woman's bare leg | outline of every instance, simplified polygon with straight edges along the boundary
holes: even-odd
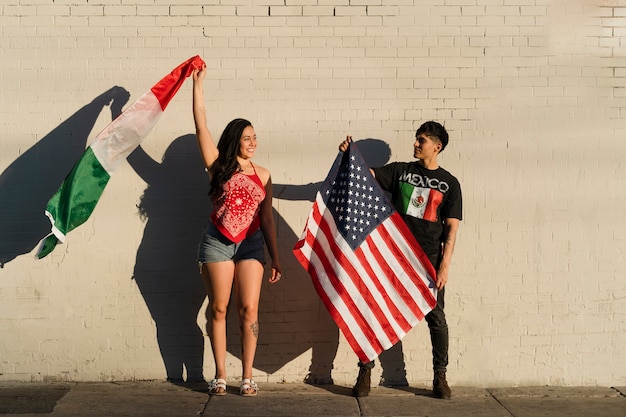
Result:
[[[216,369],[215,378],[219,378],[226,379],[226,320],[235,271],[235,264],[229,260],[224,262],[208,263],[204,264],[202,269],[203,277],[209,301],[209,316],[208,320],[209,328],[209,333]]]
[[[254,359],[257,346],[259,327],[258,322],[258,313],[260,296],[264,270],[263,264],[256,260],[244,260],[237,263],[235,270],[235,287],[238,303],[242,345],[242,378],[252,378],[253,366]]]

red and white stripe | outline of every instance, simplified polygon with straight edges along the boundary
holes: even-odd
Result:
[[[193,70],[204,66],[204,61],[198,56],[194,56],[181,64],[164,77],[123,112],[102,131],[96,137],[90,146],[94,154],[102,166],[111,175],[137,147],[157,123],[164,110]]]
[[[374,359],[384,350],[388,349],[404,337],[436,304],[437,292],[434,282],[435,273],[434,268],[417,243],[399,214],[395,212],[369,235],[361,246],[353,251],[336,228],[333,218],[327,210],[322,197],[318,194],[302,237],[294,249],[295,255],[311,276],[315,287],[324,304],[361,361],[368,362]]]

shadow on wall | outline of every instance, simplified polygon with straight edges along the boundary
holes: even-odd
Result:
[[[156,325],[158,343],[165,366],[168,380],[174,382],[203,380],[203,365],[204,349],[203,331],[197,326],[197,317],[205,299],[205,290],[196,262],[197,247],[212,209],[208,195],[209,181],[197,148],[195,135],[186,135],[175,139],[165,152],[162,162],[155,161],[140,147],[129,156],[128,161],[133,168],[148,185],[138,207],[145,224],[143,239],[138,249],[134,271],[134,278]],[[297,263],[290,251],[298,237],[275,210],[279,232],[279,247],[284,274],[293,276],[274,286],[264,282],[260,304],[260,335],[255,368],[271,375],[313,347],[314,355],[312,369],[329,380],[338,341],[338,330],[321,304],[307,275]],[[227,351],[241,360],[240,330],[233,292],[227,320]],[[269,276],[269,262],[264,277]]]
[[[134,272],[134,278],[156,325],[158,343],[169,381],[197,381],[203,379],[204,338],[202,329],[197,326],[197,317],[205,299],[205,290],[196,262],[197,246],[212,209],[208,195],[209,181],[200,157],[194,135],[186,135],[175,139],[165,152],[162,162],[154,161],[140,146],[127,158],[132,167],[148,185],[138,207],[145,224],[143,239],[138,249]],[[312,347],[315,354],[313,362],[319,374],[329,378],[338,342],[338,330],[319,301],[308,276],[296,262],[290,251],[298,238],[275,210],[283,269],[286,276],[294,275],[276,285],[264,282],[260,304],[260,322],[261,328],[255,368],[269,374],[274,373]],[[241,359],[240,331],[233,292],[227,320],[227,350],[234,356]],[[265,276],[269,274],[268,263]]]
[[[189,134],[175,139],[165,152],[161,162],[155,161],[140,146],[128,158],[129,163],[140,177],[148,184],[138,204],[139,212],[145,222],[144,234],[137,253],[133,276],[156,325],[158,343],[168,378],[172,381],[194,381],[203,379],[204,338],[197,324],[197,317],[205,298],[205,291],[196,263],[197,246],[212,209],[208,195],[209,179],[204,170],[194,135]],[[20,156],[0,176],[0,266],[32,250],[50,232],[50,224],[44,213],[48,201],[84,151],[91,131],[103,107],[110,105],[112,120],[120,114],[131,95],[122,87],[113,87],[79,110]],[[278,233],[279,248],[285,278],[277,285],[264,284],[260,307],[261,329],[255,367],[271,375],[309,350],[313,351],[308,375],[302,377],[306,382],[316,384],[332,384],[332,369],[339,342],[339,331],[315,291],[309,276],[297,262],[291,251],[301,231],[292,229],[278,212],[274,211]],[[406,381],[401,343],[380,356],[385,381]],[[274,195],[276,199],[313,201],[321,183],[304,185],[274,185]],[[381,166],[389,160],[390,149],[382,140],[368,139],[357,142],[369,166]],[[232,307],[228,319],[228,352],[241,359],[238,318]]]
[[[205,291],[196,261],[197,246],[211,209],[208,193],[209,181],[197,148],[195,136],[190,134],[175,139],[167,149],[161,162],[156,161],[139,146],[128,158],[128,162],[147,184],[138,206],[140,214],[145,223],[143,238],[137,252],[133,276],[144,299],[156,326],[158,343],[169,381],[195,381],[202,380],[204,342],[203,334],[197,323],[197,317],[205,298]]]
[[[50,223],[44,212],[49,200],[57,190],[66,176],[85,150],[92,129],[103,108],[110,105],[112,120],[120,114],[123,106],[127,103],[130,95],[124,88],[115,86],[105,92],[80,109],[56,128],[23,153],[0,174],[0,267],[21,255],[29,253],[38,245],[41,239],[50,233]]]
[[[197,325],[197,316],[205,299],[205,292],[196,262],[197,245],[208,220],[212,208],[208,196],[209,179],[204,170],[194,135],[185,135],[173,141],[166,151],[161,163],[154,160],[139,147],[127,160],[148,185],[141,199],[139,209],[146,222],[143,238],[137,253],[134,277],[156,325],[159,346],[169,380],[174,382],[203,380],[204,337]],[[332,369],[339,342],[339,331],[317,295],[309,276],[297,262],[291,251],[299,236],[278,212],[274,211],[278,233],[278,241],[285,278],[277,285],[263,284],[260,306],[260,335],[254,368],[273,375],[286,365],[309,350],[313,353],[308,375],[302,375],[305,382],[316,384],[332,384]],[[406,381],[401,344],[380,356],[384,381]],[[274,194],[277,199],[313,201],[320,183],[300,186],[274,184]],[[231,301],[227,322],[227,351],[235,357],[241,359],[239,324],[234,300]],[[382,166],[389,158],[389,148],[383,141],[366,140],[358,144],[368,162]],[[268,262],[265,277],[269,274]]]

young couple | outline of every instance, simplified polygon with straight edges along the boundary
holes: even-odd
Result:
[[[199,150],[210,176],[210,197],[213,204],[213,210],[199,246],[198,261],[209,300],[209,332],[216,368],[215,378],[209,382],[209,394],[214,395],[226,395],[226,316],[231,290],[234,286],[238,307],[242,345],[242,380],[239,391],[242,396],[255,396],[259,388],[252,378],[253,366],[259,330],[258,309],[264,270],[264,241],[272,261],[269,282],[275,283],[282,279],[272,209],[272,186],[270,172],[265,168],[251,162],[257,145],[256,135],[250,121],[236,118],[227,125],[216,145],[207,125],[203,89],[203,82],[206,72],[204,68],[193,71],[193,113]],[[437,157],[448,144],[448,134],[443,126],[435,122],[426,122],[417,131],[412,155],[418,161],[407,163],[393,163],[370,170],[383,189],[390,192],[394,204],[435,267],[438,292],[437,305],[426,317],[431,336],[434,369],[433,394],[440,398],[451,398],[451,392],[446,380],[446,369],[448,362],[448,330],[444,310],[444,292],[458,228],[462,215],[462,202],[460,186],[456,178],[438,165]],[[436,220],[415,217],[421,210],[412,210],[402,200],[407,188],[430,188],[431,183],[439,186],[430,192],[436,194]],[[359,363],[359,373],[352,393],[359,398],[370,393],[371,371],[374,365],[372,361],[368,363]],[[339,146],[340,151],[346,151],[352,139],[349,135]],[[416,183],[405,183],[403,178],[422,178]],[[416,198],[411,204],[419,204]]]

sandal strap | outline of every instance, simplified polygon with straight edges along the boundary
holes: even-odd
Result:
[[[258,385],[251,379],[246,379],[243,379],[240,387],[240,391],[242,391],[246,389],[252,389],[256,391],[258,391]]]
[[[214,379],[209,382],[209,388],[212,389],[221,388],[226,389],[226,382],[224,379],[218,378],[220,379]]]

